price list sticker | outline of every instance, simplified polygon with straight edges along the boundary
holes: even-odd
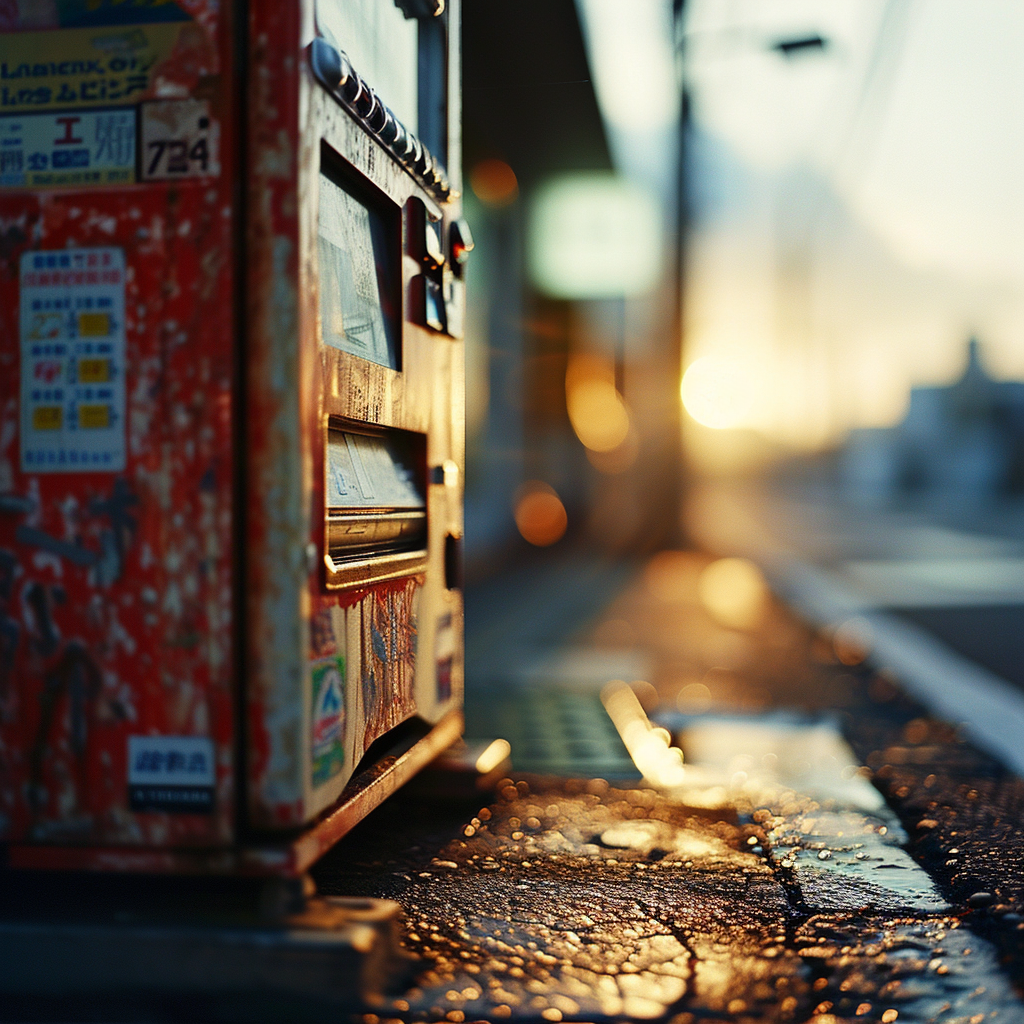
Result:
[[[111,247],[28,252],[22,255],[20,270],[21,400],[21,465],[24,472],[116,472],[124,470],[126,454],[125,344],[125,265],[123,249]]]

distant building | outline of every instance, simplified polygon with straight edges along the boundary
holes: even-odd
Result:
[[[912,388],[907,415],[901,424],[891,428],[852,430],[840,455],[840,476],[843,487],[857,497],[881,500],[909,491],[958,491],[968,497],[989,497],[1021,490],[1024,483],[1024,381],[993,381],[981,363],[979,342],[969,340],[967,365],[960,379],[948,386]]]

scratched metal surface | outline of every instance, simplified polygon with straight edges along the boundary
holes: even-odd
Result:
[[[221,177],[119,187],[0,193],[0,800],[0,837],[30,841],[145,845],[218,844],[230,837],[234,786],[232,750],[232,499],[231,418],[233,413],[231,131],[219,83],[230,76],[232,54],[217,0],[190,0],[185,7],[196,20],[183,31],[177,48],[153,75],[146,95],[203,95],[221,124]],[[19,456],[19,259],[25,251],[118,246],[126,255],[127,463],[122,473],[23,473]],[[217,750],[216,805],[213,814],[131,813],[127,806],[127,736],[149,733],[212,735]]]
[[[414,196],[448,222],[460,215],[458,196],[441,206],[315,81],[301,52],[303,17],[311,20],[313,6],[260,0],[251,4],[250,200],[248,282],[250,304],[246,343],[248,507],[246,546],[247,669],[246,682],[248,814],[261,827],[293,827],[309,820],[336,799],[365,751],[382,732],[415,713],[432,724],[462,701],[462,609],[459,591],[446,589],[444,575],[445,535],[462,533],[463,356],[461,343],[420,326],[411,302],[413,280],[421,271],[410,238],[395,239],[401,249],[401,373],[322,343],[319,312],[318,203],[321,157],[325,147],[339,155],[396,216]],[[325,583],[324,453],[328,423],[365,423],[426,434],[427,467],[456,466],[443,483],[428,483],[428,557],[424,568],[398,585],[330,589]],[[346,674],[344,769],[320,784],[308,771],[311,664],[333,652],[344,654]],[[387,636],[373,636],[372,610],[413,579],[418,591]],[[449,687],[438,685],[445,638],[452,649]],[[383,641],[392,669],[373,675],[374,659]]]
[[[80,43],[53,19],[75,16],[111,28],[110,46],[133,46],[133,13],[176,40],[136,99],[189,97],[206,101],[220,128],[220,173],[190,180],[42,191],[0,190],[0,840],[24,843],[30,861],[38,843],[97,851],[90,866],[139,868],[139,849],[229,844],[235,838],[236,794],[244,788],[250,825],[290,828],[307,822],[336,799],[371,741],[414,713],[434,724],[461,702],[461,600],[444,581],[445,535],[461,536],[462,354],[459,342],[416,325],[413,308],[403,308],[403,373],[385,370],[322,345],[318,329],[317,192],[322,138],[388,197],[397,212],[421,187],[312,79],[302,48],[313,5],[253,0],[237,27],[235,4],[212,1],[93,3],[41,7],[29,20],[63,47]],[[23,252],[103,246],[123,250],[126,285],[127,462],[122,473],[22,473],[19,448],[19,265]],[[426,433],[427,465],[450,468],[429,485],[429,557],[413,576],[370,588],[329,589],[325,579],[323,461],[329,416]],[[217,771],[213,814],[132,811],[128,797],[128,737],[147,736],[212,738]],[[343,676],[345,736],[325,766],[313,763],[314,673],[328,666]],[[235,84],[247,90],[248,150],[240,155]],[[231,44],[249,32],[245,82],[233,75]],[[18,6],[0,8],[0,31],[24,28]],[[421,268],[408,253],[400,255],[403,292]],[[244,678],[240,669],[238,609],[245,607]],[[439,212],[450,221],[460,210],[455,197]],[[236,299],[245,292],[244,326],[238,323]],[[169,861],[156,856],[147,867],[164,870]]]

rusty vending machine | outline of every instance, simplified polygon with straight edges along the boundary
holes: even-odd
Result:
[[[9,867],[298,876],[344,832],[460,734],[462,606],[458,580],[463,456],[463,262],[472,244],[459,212],[458,0],[276,0],[0,0],[0,837]]]

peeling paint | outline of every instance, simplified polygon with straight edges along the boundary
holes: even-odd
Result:
[[[233,498],[231,412],[234,403],[233,220],[220,212],[233,207],[231,158],[220,177],[113,189],[0,194],[0,551],[9,552],[17,567],[7,600],[0,596],[0,749],[24,754],[0,759],[0,787],[9,838],[59,843],[225,845],[234,826],[232,757],[219,760],[215,815],[133,814],[127,804],[127,738],[136,733],[168,734],[173,727],[210,735],[222,751],[233,751],[232,562]],[[18,266],[23,251],[116,246],[125,257],[127,461],[124,473],[23,474],[18,461]],[[196,19],[160,70],[162,84],[191,88],[199,75],[230,69],[230,34],[220,32],[222,13],[217,0],[180,0]],[[227,94],[207,78],[212,104],[223,104]],[[181,556],[172,572],[162,554],[173,548]],[[165,688],[161,671],[175,683]]]
[[[425,447],[433,465],[462,457],[456,429],[460,389],[450,342],[407,320],[405,377],[330,360],[318,340],[315,225],[320,139],[330,136],[399,208],[422,189],[313,83],[301,54],[301,9],[257,0],[249,9],[247,162],[241,171],[228,83],[233,82],[228,19],[217,0],[177,0],[193,18],[154,77],[154,93],[186,97],[199,87],[220,120],[222,175],[109,189],[0,194],[0,552],[11,552],[7,599],[0,561],[0,794],[12,839],[92,847],[94,865],[176,864],[171,854],[124,847],[227,847],[234,841],[236,766],[246,771],[251,825],[273,828],[299,827],[336,799],[368,740],[416,713],[436,723],[459,700],[459,685],[440,700],[433,659],[417,661],[418,628],[430,650],[440,614],[461,634],[459,600],[444,591],[439,539],[462,528],[456,499],[431,497],[430,555],[413,576],[341,592],[328,589],[324,574],[323,444],[328,415],[430,435]],[[125,255],[126,461],[124,472],[28,475],[19,468],[17,362],[18,262],[25,251],[114,246]],[[211,737],[216,751],[215,814],[199,815],[130,810],[126,783],[128,738],[137,735]],[[347,656],[346,698],[354,705],[345,728],[364,729],[357,742],[346,739],[345,767],[315,791],[310,776],[311,619],[330,621]],[[239,256],[234,188],[241,177],[247,187],[245,259]],[[246,750],[238,754],[238,689],[244,685]],[[237,274],[245,274],[244,331],[236,321]],[[235,466],[244,460],[246,494],[236,493]],[[238,601],[245,602],[245,634],[235,618]],[[235,657],[244,647],[244,681]]]

